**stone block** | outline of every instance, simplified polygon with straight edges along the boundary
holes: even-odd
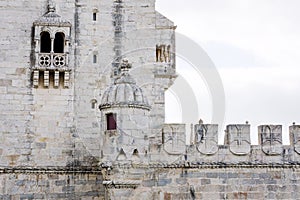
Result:
[[[157,183],[157,186],[165,186],[171,183],[172,181],[172,179],[159,179]]]
[[[20,196],[20,200],[33,200],[34,199],[34,195],[32,194],[21,194]]]
[[[0,94],[6,94],[7,92],[7,87],[1,86],[0,87]]]
[[[152,187],[156,185],[156,181],[154,180],[144,180],[142,183],[143,186],[146,187]]]
[[[207,185],[211,184],[211,180],[209,179],[201,179],[201,183],[200,181],[201,185]]]
[[[180,185],[185,185],[187,183],[187,179],[185,178],[176,178],[176,183]]]
[[[56,182],[55,180],[55,185],[58,186],[65,186],[66,184],[66,180],[57,180]]]
[[[63,186],[62,188],[62,192],[69,193],[74,193],[75,191],[75,186]]]
[[[207,174],[206,172],[206,177],[209,178],[218,178],[219,175],[217,174],[219,173],[209,172]]]
[[[5,87],[10,86],[12,85],[12,80],[4,79],[0,79],[0,86],[7,86]]]

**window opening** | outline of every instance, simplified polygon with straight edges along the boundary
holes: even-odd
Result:
[[[64,34],[60,32],[59,32],[55,34],[54,45],[54,53],[64,53]]]
[[[112,113],[108,113],[107,115],[106,113],[107,126],[107,130],[116,130],[117,125],[116,120],[116,114]]]
[[[93,14],[93,21],[96,21],[97,19],[97,13],[95,11]]]
[[[97,63],[97,55],[93,55],[93,63]]]
[[[40,36],[41,36],[41,40],[40,51],[42,53],[50,53],[51,49],[51,43],[50,34],[47,32],[42,32]]]

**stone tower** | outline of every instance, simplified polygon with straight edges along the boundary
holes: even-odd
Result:
[[[103,185],[97,183],[103,178],[99,164],[106,159],[113,161],[122,157],[117,155],[124,153],[129,157],[142,158],[149,150],[149,138],[160,134],[164,121],[164,92],[172,83],[176,76],[175,69],[175,27],[171,21],[155,11],[155,0],[84,0],[33,0],[20,2],[14,1],[2,1],[0,9],[3,14],[0,25],[1,32],[0,49],[1,56],[0,97],[1,114],[0,127],[0,165],[5,168],[19,169],[21,174],[31,173],[39,177],[41,169],[46,176],[56,176],[52,181],[44,177],[38,178],[46,183],[43,192],[51,196],[37,196],[45,198],[67,197],[78,193],[87,192],[87,196],[101,196]],[[125,140],[112,154],[107,154],[107,123],[108,113],[116,113],[119,130],[131,137],[127,142],[133,142],[132,136],[146,138],[146,142],[135,140],[136,144],[129,148]],[[125,94],[116,98],[122,98],[131,93],[133,99],[138,104],[130,105],[130,109],[105,106],[106,89],[114,86],[117,91],[124,89]],[[16,198],[32,194],[35,199],[34,192],[24,189],[26,184],[36,178],[24,175],[22,189],[13,193],[9,190],[19,178],[6,182],[7,173],[1,176],[0,192]],[[80,181],[88,181],[87,177],[94,181],[86,191],[75,185],[78,172],[88,175]],[[131,66],[130,75],[127,71],[127,66],[123,67],[123,58],[127,58]],[[61,185],[54,183],[59,180],[65,180]],[[51,186],[55,186],[55,192],[50,192]],[[98,187],[97,191],[92,190],[91,187]],[[129,117],[125,123],[125,114]],[[97,108],[101,105],[101,111]],[[57,171],[60,175],[52,171]]]
[[[50,0],[8,1],[0,0],[0,10],[2,14],[0,22],[0,157],[0,199],[195,199],[299,199],[300,135],[300,126],[294,123],[289,129],[291,145],[282,145],[282,125],[262,125],[258,127],[259,145],[252,145],[250,139],[250,124],[231,124],[226,127],[226,138],[224,146],[218,144],[218,124],[204,124],[202,120],[193,126],[192,145],[186,145],[186,124],[164,124],[165,108],[164,93],[173,83],[176,77],[175,56],[175,27],[173,23],[155,10],[155,0]]]

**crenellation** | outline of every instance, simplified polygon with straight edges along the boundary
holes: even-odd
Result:
[[[218,150],[218,125],[214,124],[202,124],[200,123],[199,125],[195,125],[195,144],[197,149],[201,154],[208,155],[214,155]]]
[[[225,141],[225,144],[229,145],[230,152],[236,155],[245,155],[249,154],[251,149],[250,132],[250,125],[248,124],[244,125],[228,125],[226,131],[227,137],[227,141]]]
[[[259,140],[259,144],[261,144],[263,152],[268,155],[278,155],[282,153],[282,126],[280,125],[263,125],[258,127],[258,131],[259,137],[258,135]]]

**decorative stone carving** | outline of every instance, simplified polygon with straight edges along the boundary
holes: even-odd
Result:
[[[198,151],[203,154],[206,155],[212,155],[218,152],[218,125],[216,124],[199,124],[195,125],[195,143]]]
[[[137,108],[147,110],[149,111],[151,108],[146,97],[143,93],[142,89],[138,86],[137,86],[135,81],[129,73],[129,69],[131,68],[131,64],[125,59],[124,58],[120,66],[121,71],[121,75],[114,80],[113,84],[111,84],[111,86],[107,88],[102,97],[102,100],[100,105],[99,106],[99,110],[104,110],[114,108],[128,107],[133,108]]]
[[[185,153],[186,142],[185,139],[185,124],[165,124],[163,130],[163,141],[164,149],[167,153],[172,154],[181,154]]]
[[[120,151],[119,150],[119,154],[116,159],[116,160],[121,161],[122,160],[126,160],[127,158],[126,154],[123,149],[122,147]]]
[[[36,60],[34,66],[30,66],[34,73],[37,73],[34,71],[49,71],[43,75],[48,79],[44,81],[44,87],[49,87],[49,79],[54,80],[54,87],[59,87],[59,76],[56,71],[65,72],[65,77],[67,78],[67,82],[65,78],[65,87],[69,87],[69,74],[71,70],[68,64],[68,59],[71,29],[71,24],[69,21],[65,20],[59,15],[56,12],[55,6],[52,1],[48,1],[48,12],[41,17],[33,23],[34,29],[35,54]],[[35,80],[34,87],[38,87],[39,80]]]
[[[49,71],[44,71],[44,87],[49,87]]]
[[[39,71],[37,70],[35,70],[33,74],[33,85],[34,87],[38,87],[39,81]]]
[[[244,155],[249,154],[251,150],[250,133],[250,125],[246,124],[244,125],[228,125],[226,130],[228,143],[230,151],[234,154],[237,155]]]
[[[289,127],[290,133],[290,142],[292,146],[297,154],[300,154],[300,125],[298,125],[292,124],[294,125]]]
[[[261,146],[263,152],[268,155],[278,155],[282,153],[282,126],[280,125],[263,125],[258,127],[259,139]]]
[[[40,55],[39,53],[38,62],[39,66],[42,67],[47,68],[45,67],[50,67],[51,63],[51,61],[50,54],[41,53]]]
[[[54,87],[58,87],[59,85],[59,71],[55,71],[54,74]]]
[[[67,70],[65,73],[64,71],[64,87],[67,88],[69,87],[70,74]]]

